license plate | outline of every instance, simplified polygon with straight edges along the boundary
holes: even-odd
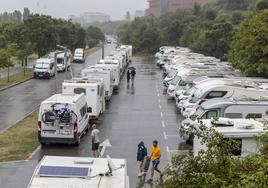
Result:
[[[46,130],[48,131],[43,131],[44,134],[55,134],[57,132],[54,130]]]

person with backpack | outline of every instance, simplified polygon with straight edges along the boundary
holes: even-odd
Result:
[[[143,141],[142,141],[138,144],[137,159],[139,167],[139,170],[138,177],[141,177],[144,173],[143,164],[144,160],[147,155],[147,148],[145,146]]]

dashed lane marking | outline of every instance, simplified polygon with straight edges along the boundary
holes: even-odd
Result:
[[[162,109],[162,106],[160,105],[159,104],[159,108]]]
[[[165,131],[164,133],[163,131],[164,139],[167,140],[167,136]]]
[[[163,117],[163,114],[164,113],[160,112],[161,117]]]
[[[159,104],[161,101],[159,98],[158,100]]]
[[[165,127],[165,123],[162,119],[162,127],[164,128]]]

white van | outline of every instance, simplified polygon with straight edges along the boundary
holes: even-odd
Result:
[[[50,78],[54,76],[55,74],[56,69],[54,65],[54,59],[52,58],[41,58],[37,60],[35,65],[34,66],[34,78]]]
[[[91,80],[76,79],[72,79],[74,80],[65,80],[62,84],[62,93],[65,94],[77,94],[84,93],[89,111],[88,112],[90,120],[94,120],[98,119],[100,115],[104,112],[105,112],[105,94],[104,85],[102,80],[95,80],[89,81]]]
[[[95,79],[99,79],[103,80],[104,84],[105,94],[105,100],[108,101],[110,100],[113,93],[113,87],[112,82],[113,82],[112,78],[112,74],[110,70],[107,70],[99,68],[92,66],[94,67],[90,67],[83,69],[82,68],[81,75],[83,79],[88,79],[90,79],[88,80]]]
[[[55,94],[47,99],[41,103],[39,112],[38,121],[38,135],[39,141],[42,145],[48,143],[69,143],[79,145],[81,137],[83,136],[84,132],[88,130],[89,126],[89,118],[88,111],[89,111],[84,94],[75,95],[73,94],[69,95],[65,94]]]
[[[127,174],[127,161],[124,159],[118,159],[110,158],[108,155],[107,158],[96,158],[80,157],[48,156],[44,156],[37,166],[33,173],[32,177],[29,183],[28,188],[90,188],[129,188],[129,178]]]
[[[132,61],[132,46],[130,45],[121,45],[120,48],[122,50],[126,50],[127,52],[127,63],[133,62]]]
[[[259,98],[263,96],[268,96],[268,90],[264,90],[259,88],[259,86],[252,86],[249,82],[249,85],[239,84],[233,83],[235,82],[231,82],[228,84],[207,86],[206,88],[200,88],[196,90],[193,96],[190,100],[184,102],[181,112],[184,117],[189,117],[195,113],[198,106],[202,104],[204,102],[210,99],[217,98],[234,98],[243,96],[255,98]]]
[[[68,60],[67,53],[63,52],[59,54],[57,54],[57,71],[62,72],[68,69],[70,65]]]
[[[113,86],[113,90],[117,90],[119,89],[120,77],[120,65],[118,60],[105,59],[101,59],[95,66],[95,67],[106,68],[112,69],[113,83],[112,81]]]
[[[84,63],[85,62],[85,58],[84,49],[80,48],[77,48],[74,53],[73,61],[77,63]]]
[[[123,57],[119,54],[111,54],[107,56],[105,56],[105,59],[110,60],[118,60],[119,61],[120,71],[120,76],[122,76],[124,71],[125,71],[125,68],[123,62]]]
[[[258,142],[255,136],[259,136],[265,132],[264,125],[256,120],[236,119],[220,118],[217,120],[203,120],[202,122],[205,126],[209,128],[214,127],[217,132],[223,134],[225,140],[226,139],[232,139],[236,140],[239,144],[239,147],[235,147],[234,149],[230,150],[231,154],[235,156],[241,157],[253,154],[259,154],[259,149]],[[193,142],[193,150],[194,156],[198,155],[198,154],[201,150],[206,151],[207,148],[205,143],[204,143],[200,140],[202,139],[195,136]]]

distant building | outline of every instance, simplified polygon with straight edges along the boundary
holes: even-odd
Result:
[[[86,12],[82,14],[78,17],[77,17],[73,15],[72,14],[69,18],[73,20],[75,22],[79,22],[77,23],[84,24],[98,22],[103,23],[101,22],[106,22],[110,21],[110,16],[106,14],[97,12]]]
[[[169,12],[174,12],[179,9],[189,9],[193,8],[195,3],[196,3],[202,6],[206,4],[211,2],[215,2],[217,0],[148,0],[149,6],[150,7],[146,10],[146,14],[147,16],[152,15],[158,17]]]
[[[135,19],[137,17],[141,17],[145,16],[146,12],[143,10],[137,10],[134,15]]]

